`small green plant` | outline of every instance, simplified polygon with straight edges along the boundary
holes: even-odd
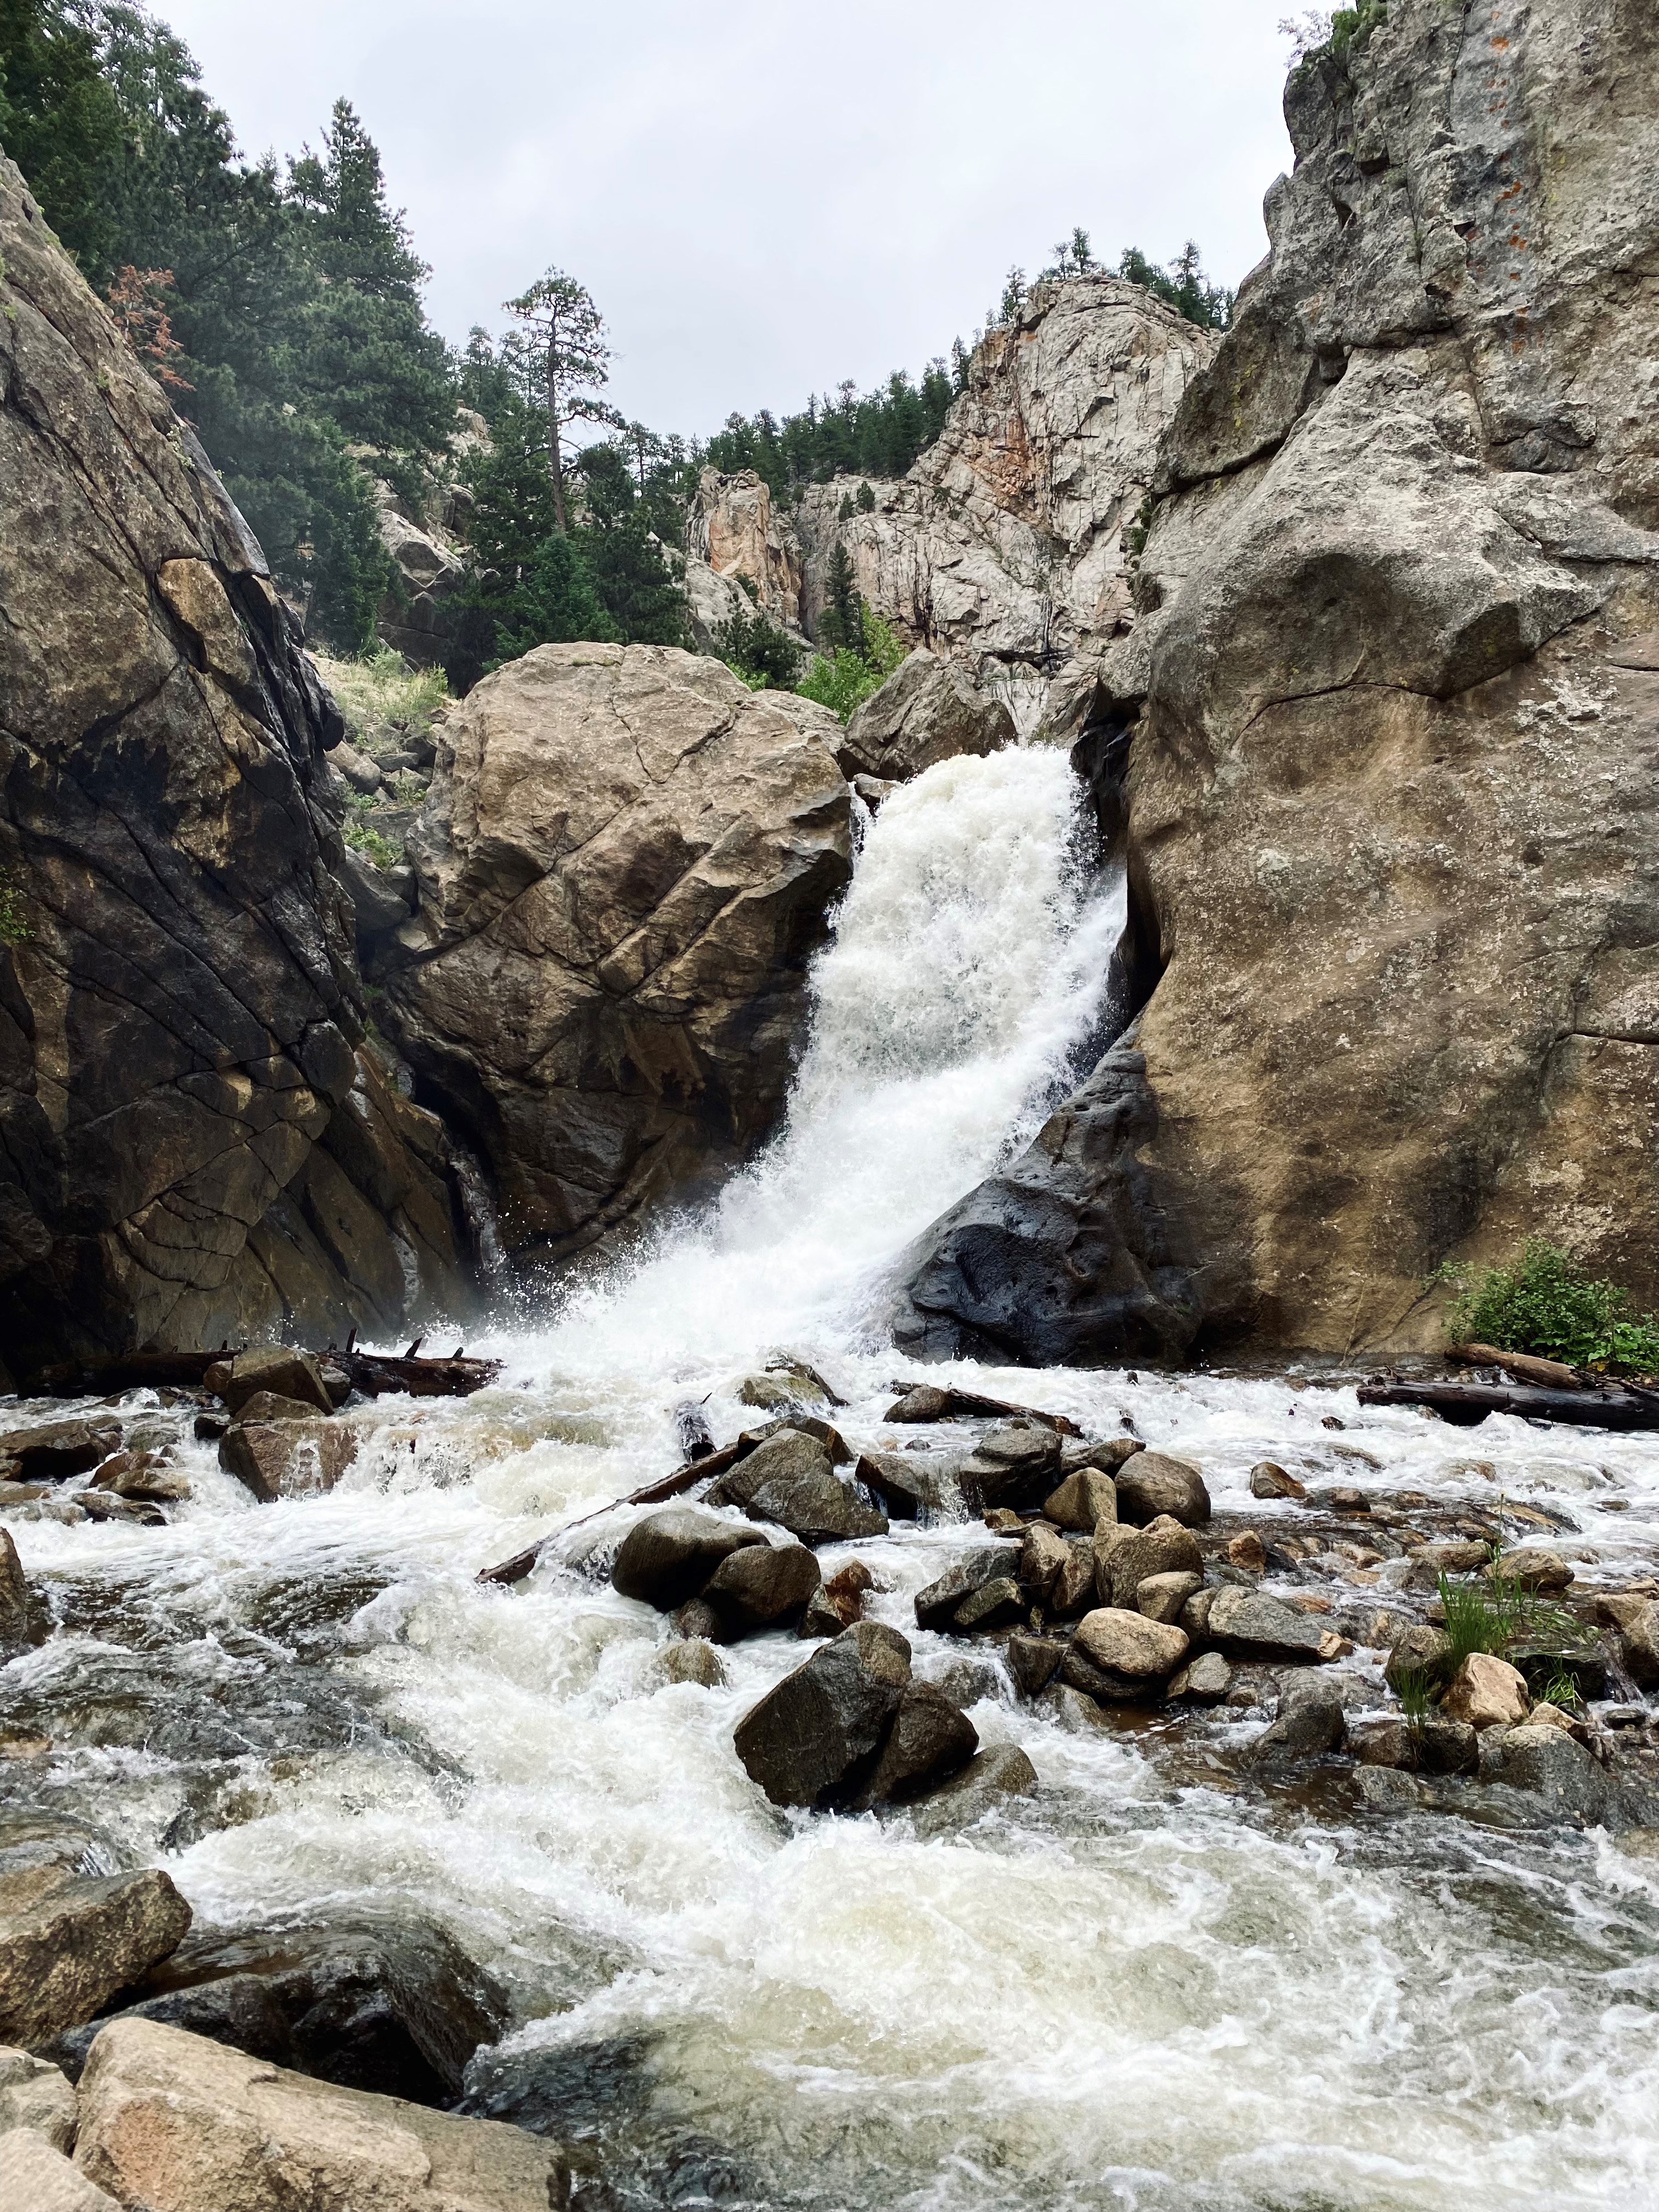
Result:
[[[446,703],[449,696],[447,675],[441,667],[411,670],[396,650],[384,647],[356,660],[319,659],[319,671],[340,706],[351,741],[369,752],[395,745],[402,738],[426,734],[439,708]]]
[[[1554,1674],[1536,1696],[1535,1702],[1548,1703],[1567,1711],[1577,1710],[1580,1701],[1578,1686],[1573,1676],[1564,1668]]]
[[[1426,1670],[1417,1668],[1405,1668],[1399,1672],[1394,1686],[1404,1715],[1414,1733],[1420,1729],[1431,1710],[1431,1679]]]
[[[14,875],[9,870],[0,870],[0,944],[16,945],[26,942],[32,933],[28,924],[25,896]]]
[[[1294,40],[1293,67],[1299,75],[1322,59],[1330,58],[1342,64],[1365,47],[1376,28],[1388,21],[1388,0],[1358,0],[1358,5],[1333,11],[1308,10],[1301,19],[1280,19],[1280,32]]]
[[[796,688],[801,695],[826,706],[845,724],[861,704],[875,692],[906,657],[908,647],[890,624],[865,607],[862,611],[863,653],[844,646],[815,657]]]
[[[1437,1580],[1449,1650],[1447,1665],[1452,1672],[1474,1652],[1500,1656],[1519,1645],[1559,1658],[1582,1650],[1591,1638],[1585,1625],[1564,1608],[1540,1597],[1514,1576],[1504,1573],[1495,1546],[1491,1567],[1485,1578],[1450,1580],[1443,1571]]]
[[[1157,501],[1152,492],[1147,492],[1127,534],[1127,549],[1132,558],[1139,560],[1144,552],[1156,510]]]
[[[740,606],[728,621],[717,628],[714,634],[717,654],[753,689],[793,689],[800,672],[802,653],[784,630],[758,608],[747,615]]]
[[[341,832],[346,844],[377,866],[386,868],[398,865],[404,859],[402,849],[374,828],[366,816],[372,803],[368,798],[354,798],[349,801]]]
[[[1501,1350],[1541,1354],[1577,1366],[1635,1374],[1659,1373],[1659,1316],[1637,1312],[1628,1294],[1610,1281],[1593,1279],[1568,1254],[1540,1237],[1528,1239],[1517,1260],[1509,1267],[1495,1267],[1465,1277],[1452,1270],[1446,1276],[1459,1293],[1444,1317],[1449,1341],[1487,1343]]]

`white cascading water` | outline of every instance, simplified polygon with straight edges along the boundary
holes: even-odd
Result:
[[[256,1509],[202,1447],[182,1446],[197,1496],[166,1530],[18,1525],[26,1566],[62,1578],[75,1630],[4,1670],[13,1707],[52,1734],[52,1712],[143,1711],[143,1726],[63,1724],[52,1802],[107,1821],[137,1856],[166,1854],[199,1920],[238,1923],[377,1909],[437,1920],[510,1989],[519,2024],[481,2085],[526,2084],[606,2179],[594,2208],[708,2204],[851,2212],[1516,2212],[1656,2202],[1652,2117],[1659,2094],[1659,1864],[1559,1830],[1530,1837],[1446,1818],[1366,1816],[1311,1791],[1244,1792],[1219,1752],[1260,1723],[1208,1720],[1180,1741],[1131,1726],[1070,1734],[1001,1692],[972,1708],[982,1741],[1022,1743],[1042,1789],[964,1838],[921,1841],[909,1820],[777,1814],[732,1752],[733,1723],[803,1653],[785,1636],[731,1648],[724,1687],[668,1683],[659,1663],[667,1624],[612,1593],[600,1570],[626,1515],[573,1527],[518,1589],[479,1587],[476,1570],[669,1470],[676,1400],[703,1396],[717,1439],[754,1420],[736,1386],[775,1351],[805,1355],[850,1401],[839,1422],[874,1440],[898,1364],[878,1334],[886,1265],[898,1249],[1029,1133],[1091,1027],[1118,915],[1079,868],[1078,795],[1061,757],[1033,749],[934,769],[881,809],[815,984],[813,1032],[786,1127],[768,1156],[629,1270],[584,1292],[546,1329],[501,1334],[502,1384],[470,1401],[410,1407],[326,1498]],[[1642,1440],[1488,1421],[1474,1455],[1431,1421],[1357,1408],[1352,1390],[1216,1377],[999,1370],[947,1370],[1110,1434],[1128,1409],[1144,1437],[1200,1461],[1219,1506],[1249,1513],[1249,1468],[1270,1456],[1317,1479],[1491,1501],[1547,1495],[1613,1562],[1659,1547],[1659,1475]],[[918,1672],[936,1676],[963,1649],[915,1630],[911,1598],[962,1547],[961,1531],[902,1528],[856,1549],[879,1577],[874,1611],[912,1636]],[[241,1732],[204,1762],[191,1731],[221,1707]],[[276,1753],[255,1723],[277,1711]]]

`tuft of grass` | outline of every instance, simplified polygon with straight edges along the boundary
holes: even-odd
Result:
[[[0,945],[17,945],[27,941],[32,933],[28,921],[25,896],[15,876],[9,870],[0,870]]]
[[[1459,1293],[1444,1318],[1449,1342],[1485,1342],[1502,1350],[1540,1354],[1580,1367],[1641,1375],[1659,1372],[1659,1316],[1637,1312],[1627,1293],[1610,1281],[1592,1279],[1568,1254],[1541,1237],[1533,1237],[1511,1265],[1484,1270],[1466,1277],[1451,1271],[1446,1276]]]
[[[1472,1654],[1484,1653],[1500,1657],[1520,1643],[1559,1657],[1582,1650],[1592,1638],[1583,1624],[1568,1611],[1541,1598],[1499,1571],[1495,1547],[1490,1578],[1451,1580],[1443,1571],[1437,1579],[1446,1636],[1451,1647],[1447,1666],[1453,1672]]]
[[[1580,1694],[1577,1683],[1571,1674],[1564,1668],[1558,1671],[1535,1696],[1535,1702],[1547,1702],[1570,1711],[1577,1710],[1580,1703]]]
[[[346,845],[380,867],[389,868],[399,864],[405,857],[402,849],[374,828],[367,817],[372,801],[364,795],[349,799],[341,830]]]
[[[1395,1686],[1395,1692],[1406,1718],[1414,1732],[1420,1729],[1431,1710],[1431,1680],[1425,1669],[1412,1668],[1401,1669]]]
[[[412,670],[395,649],[385,646],[356,660],[337,660],[318,656],[319,671],[341,707],[350,742],[370,753],[393,749],[404,737],[426,734],[439,708],[448,702],[447,677],[441,667]]]

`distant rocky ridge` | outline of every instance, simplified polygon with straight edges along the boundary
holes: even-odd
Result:
[[[1024,731],[1036,720],[1050,678],[1076,652],[1126,630],[1133,620],[1127,580],[1137,518],[1152,486],[1158,447],[1190,381],[1213,356],[1218,336],[1186,321],[1142,287],[1106,276],[1040,282],[1017,320],[991,331],[974,354],[968,387],[952,408],[943,434],[897,483],[872,483],[872,508],[857,506],[858,478],[813,486],[785,514],[756,472],[705,473],[690,525],[690,549],[724,576],[746,578],[774,617],[817,636],[836,543],[845,544],[860,593],[908,641],[960,662],[975,684],[1003,701]]]
[[[1186,390],[1157,461],[1158,507],[1133,581],[1136,626],[1055,684],[1047,726],[1069,738],[1127,860],[1132,921],[1121,963],[1135,1027],[1017,1161],[946,1214],[910,1259],[906,1334],[915,1346],[1088,1364],[1230,1342],[1334,1351],[1438,1345],[1437,1267],[1498,1259],[1537,1232],[1658,1304],[1659,793],[1659,418],[1653,404],[1659,233],[1659,20],[1638,0],[1494,0],[1475,10],[1397,0],[1363,52],[1311,60],[1286,91],[1297,167],[1267,195],[1272,255],[1247,282],[1218,356]]]

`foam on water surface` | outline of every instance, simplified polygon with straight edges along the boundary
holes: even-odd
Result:
[[[1008,1699],[973,1709],[982,1741],[1023,1744],[1043,1785],[963,1838],[921,1842],[908,1821],[781,1815],[749,1784],[731,1748],[735,1720],[805,1655],[793,1638],[766,1637],[726,1650],[724,1687],[668,1684],[658,1663],[667,1624],[611,1592],[603,1570],[628,1515],[572,1529],[518,1589],[480,1587],[476,1570],[672,1467],[675,1401],[702,1397],[719,1438],[759,1418],[735,1393],[771,1353],[807,1357],[850,1402],[835,1418],[855,1437],[877,1439],[896,1365],[880,1326],[893,1255],[1036,1127],[1092,1030],[1121,897],[1093,890],[1064,757],[1021,750],[933,769],[883,805],[815,980],[812,1036],[779,1140],[709,1208],[544,1323],[497,1332],[502,1382],[471,1401],[411,1406],[378,1432],[332,1496],[256,1509],[201,1446],[182,1448],[198,1495],[162,1531],[12,1523],[24,1559],[73,1628],[0,1673],[4,1715],[62,1732],[35,1798],[104,1820],[137,1857],[166,1856],[201,1920],[240,1923],[373,1906],[437,1918],[510,1988],[518,2026],[488,2080],[538,2082],[625,2203],[993,2212],[1136,2206],[1148,2212],[1497,2212],[1659,2201],[1659,1868],[1594,1837],[1510,1835],[1440,1818],[1364,1819],[1239,1792],[1227,1771],[1168,1770],[1146,1735],[1066,1732]],[[1490,1420],[1473,1437],[1315,1382],[1000,1370],[966,1364],[946,1373],[1113,1434],[1127,1412],[1144,1437],[1200,1460],[1219,1508],[1251,1514],[1248,1469],[1271,1456],[1314,1482],[1547,1504],[1613,1566],[1659,1553],[1659,1452],[1644,1441]],[[962,1648],[915,1631],[911,1598],[962,1547],[960,1531],[902,1528],[855,1549],[880,1578],[872,1610],[911,1635],[919,1673],[936,1674]]]

